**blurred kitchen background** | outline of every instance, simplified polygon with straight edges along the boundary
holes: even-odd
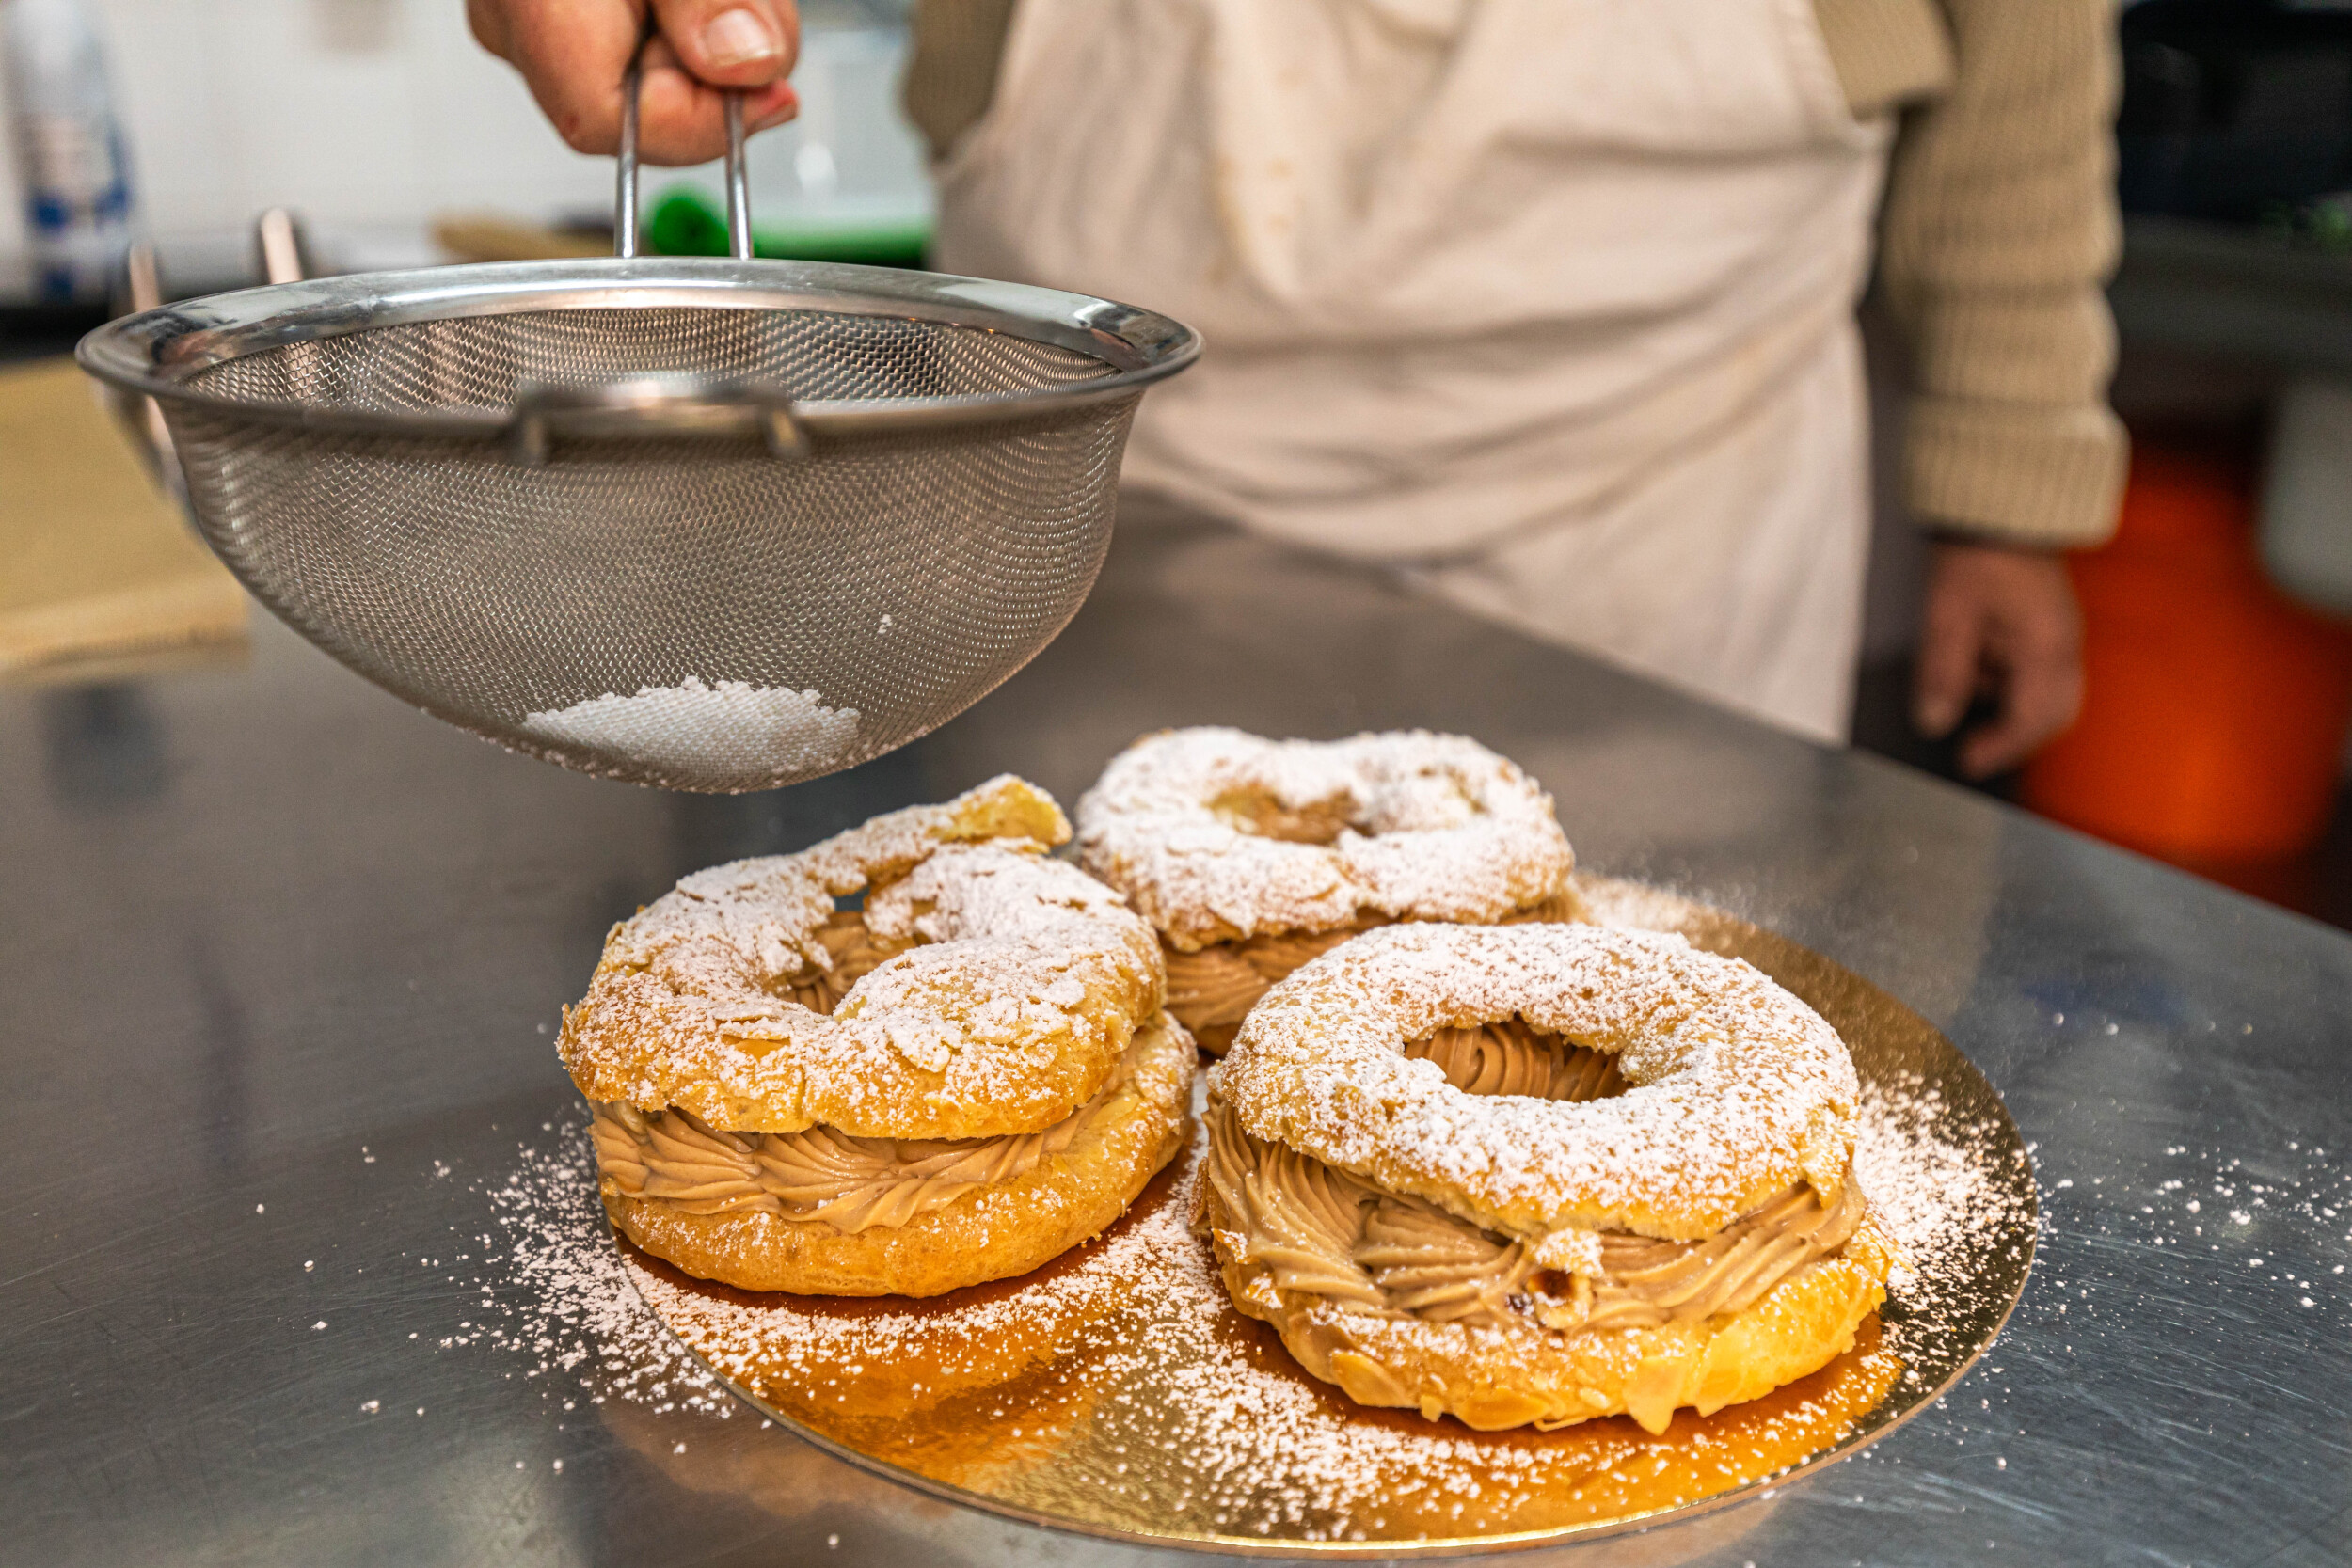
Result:
[[[346,271],[430,264],[453,259],[435,234],[460,244],[532,248],[531,234],[497,233],[497,227],[574,230],[609,254],[613,164],[573,153],[548,127],[515,73],[472,42],[457,0],[0,0],[0,14],[19,6],[83,11],[102,38],[139,228],[153,238],[172,293],[202,293],[254,279],[252,216],[278,205],[300,214],[317,266]],[[895,104],[908,0],[815,0],[803,8],[805,41],[794,80],[803,104],[799,121],[755,138],[750,159],[755,213],[780,248],[914,255],[928,228],[930,201],[920,146]],[[20,156],[0,166],[0,298],[20,306],[37,291]],[[667,191],[720,191],[716,168],[649,172],[649,205]],[[16,84],[0,79],[0,103]]]
[[[2077,728],[2015,775],[1981,786],[2070,824],[2327,920],[2352,927],[2352,800],[2344,785],[2352,700],[2352,0],[2139,0],[2120,9],[2124,73],[2118,173],[2127,240],[2112,295],[2122,338],[2116,401],[2135,437],[2134,473],[2118,540],[2074,562],[2087,616],[2089,704]],[[44,156],[103,170],[117,144],[127,198],[119,228],[152,240],[164,294],[178,297],[257,281],[252,219],[274,206],[298,213],[310,267],[342,271],[609,249],[612,166],[564,148],[512,72],[473,45],[455,0],[0,0],[0,21],[38,21],[53,58],[45,86],[0,72],[0,100],[17,155],[0,163],[0,679],[45,681],[106,724],[111,678],[148,660],[232,658],[246,610],[150,489],[58,355],[108,307],[72,293],[34,241],[27,173]],[[904,264],[919,261],[931,214],[922,151],[896,102],[909,0],[806,0],[798,123],[756,138],[750,165],[763,254]],[[1906,697],[1926,546],[1883,484],[1856,743],[1950,776],[1949,753],[1911,733]],[[663,172],[648,182],[651,249],[718,251],[715,169]],[[103,47],[103,78],[56,36],[78,16]],[[1866,305],[1875,365],[1891,386],[1902,351]],[[1899,429],[1900,404],[1890,396],[1878,408],[1883,445]],[[42,135],[84,138],[76,149],[36,148]]]

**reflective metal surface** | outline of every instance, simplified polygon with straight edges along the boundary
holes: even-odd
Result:
[[[1069,800],[1140,729],[1212,720],[1308,736],[1407,723],[1466,730],[1521,761],[1552,789],[1585,865],[1679,887],[1830,957],[1920,1011],[1987,1072],[2036,1150],[2043,1226],[2033,1278],[2003,1338],[1946,1400],[1848,1462],[1696,1520],[1520,1559],[1560,1564],[2337,1563],[2352,1536],[2352,1306],[2340,1267],[2352,1263],[2352,942],[1867,758],[1828,753],[1410,599],[1375,578],[1206,529],[1126,526],[1088,610],[1027,672],[909,752],[774,797],[682,798],[602,784],[502,753],[417,715],[266,626],[249,669],[101,690],[0,693],[0,950],[10,961],[0,1048],[13,1115],[0,1161],[0,1557],[35,1563],[962,1563],[1192,1561],[994,1519],[874,1479],[756,1421],[620,1401],[565,1412],[529,1354],[461,1340],[509,1280],[482,1256],[516,1149],[577,1105],[543,1030],[584,985],[607,926],[693,867],[790,847],[1015,767]]]
[[[1705,1418],[1682,1409],[1658,1436],[1619,1417],[1545,1433],[1529,1428],[1489,1433],[1355,1403],[1293,1362],[1272,1330],[1232,1307],[1204,1240],[1188,1235],[1204,1132],[1104,1235],[1031,1275],[915,1302],[745,1292],[696,1279],[617,1240],[639,1293],[699,1357],[751,1404],[834,1454],[955,1502],[1108,1539],[1278,1557],[1398,1558],[1509,1551],[1685,1518],[1836,1461],[1919,1413],[1990,1346],[2025,1287],[2035,1241],[2032,1169],[2016,1129],[1984,1076],[1926,1021],[1849,970],[1726,913],[1586,875],[1583,895],[1628,911],[1608,923],[1675,932],[1766,971],[1836,1024],[1867,1094],[1916,1106],[1927,1136],[1980,1174],[1986,1214],[1894,1284],[1884,1316],[1867,1319],[1852,1348],[1809,1376]],[[1243,1418],[1243,1407],[1281,1410],[1277,1421]],[[1195,1116],[1205,1109],[1205,1077],[1195,1081]]]

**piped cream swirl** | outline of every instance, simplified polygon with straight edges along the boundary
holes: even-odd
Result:
[[[1089,1122],[1129,1091],[1143,1035],[1139,1033],[1110,1083],[1092,1101],[1047,1129],[1028,1134],[961,1140],[919,1140],[852,1136],[821,1125],[786,1135],[717,1131],[675,1106],[649,1117],[625,1102],[597,1103],[592,1129],[603,1190],[625,1197],[663,1202],[686,1213],[704,1215],[755,1212],[824,1224],[843,1232],[903,1226],[921,1214],[945,1207],[977,1187],[1019,1179],[1068,1148]]]
[[[1271,932],[1184,951],[1163,938],[1162,950],[1168,980],[1166,1009],[1213,1051],[1221,1051],[1248,1012],[1274,984],[1342,943],[1390,922],[1377,914],[1362,914],[1333,930]],[[1503,916],[1498,923],[1572,922],[1581,918],[1581,905],[1572,891],[1560,893],[1528,908]]]

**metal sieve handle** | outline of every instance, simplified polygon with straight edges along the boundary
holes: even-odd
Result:
[[[789,400],[772,388],[755,384],[691,377],[658,376],[591,385],[526,383],[516,388],[508,434],[515,459],[532,467],[547,462],[552,437],[666,437],[759,435],[774,457],[805,456],[809,444]]]
[[[634,259],[639,253],[641,224],[641,186],[638,146],[644,52],[652,36],[649,29],[624,74],[621,137],[618,150],[614,252],[620,259]],[[727,219],[731,257],[741,261],[754,258],[741,91],[729,89],[723,93],[723,115],[727,142],[725,161]]]
[[[593,386],[527,383],[517,388],[508,429],[510,449],[517,461],[533,466],[547,462],[553,437],[665,437],[759,434],[776,457],[804,456],[809,445],[788,398],[774,388],[747,383],[661,375]],[[614,247],[617,258],[633,260],[638,254],[641,215],[639,141],[643,56],[651,36],[650,27],[625,72],[617,180]],[[741,92],[724,93],[728,225],[731,254],[739,261],[753,257]]]

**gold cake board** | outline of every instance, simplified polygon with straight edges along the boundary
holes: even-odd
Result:
[[[1473,1432],[1454,1420],[1360,1406],[1295,1366],[1271,1329],[1200,1289],[1216,1273],[1206,1244],[1184,1229],[1201,1140],[1161,1173],[1111,1231],[1031,1275],[924,1301],[755,1295],[691,1278],[617,1239],[642,1294],[695,1354],[750,1405],[834,1455],[938,1497],[1041,1525],[1134,1543],[1254,1555],[1391,1557],[1489,1552],[1650,1527],[1751,1497],[1854,1451],[1930,1405],[1992,1343],[2021,1293],[2032,1261],[2036,1212],[2031,1165],[2014,1123],[1985,1077],[1931,1023],[1832,960],[1733,916],[1630,884],[1580,879],[1607,922],[1679,931],[1700,946],[1749,960],[1823,1014],[1849,1042],[1864,1087],[1918,1106],[1929,1136],[1970,1155],[1999,1200],[1957,1247],[1941,1247],[1863,1328],[1852,1350],[1808,1378],[1703,1418],[1685,1408],[1660,1436],[1618,1417],[1551,1431]],[[1745,1508],[1698,1531],[1715,1550],[1770,1511]]]

